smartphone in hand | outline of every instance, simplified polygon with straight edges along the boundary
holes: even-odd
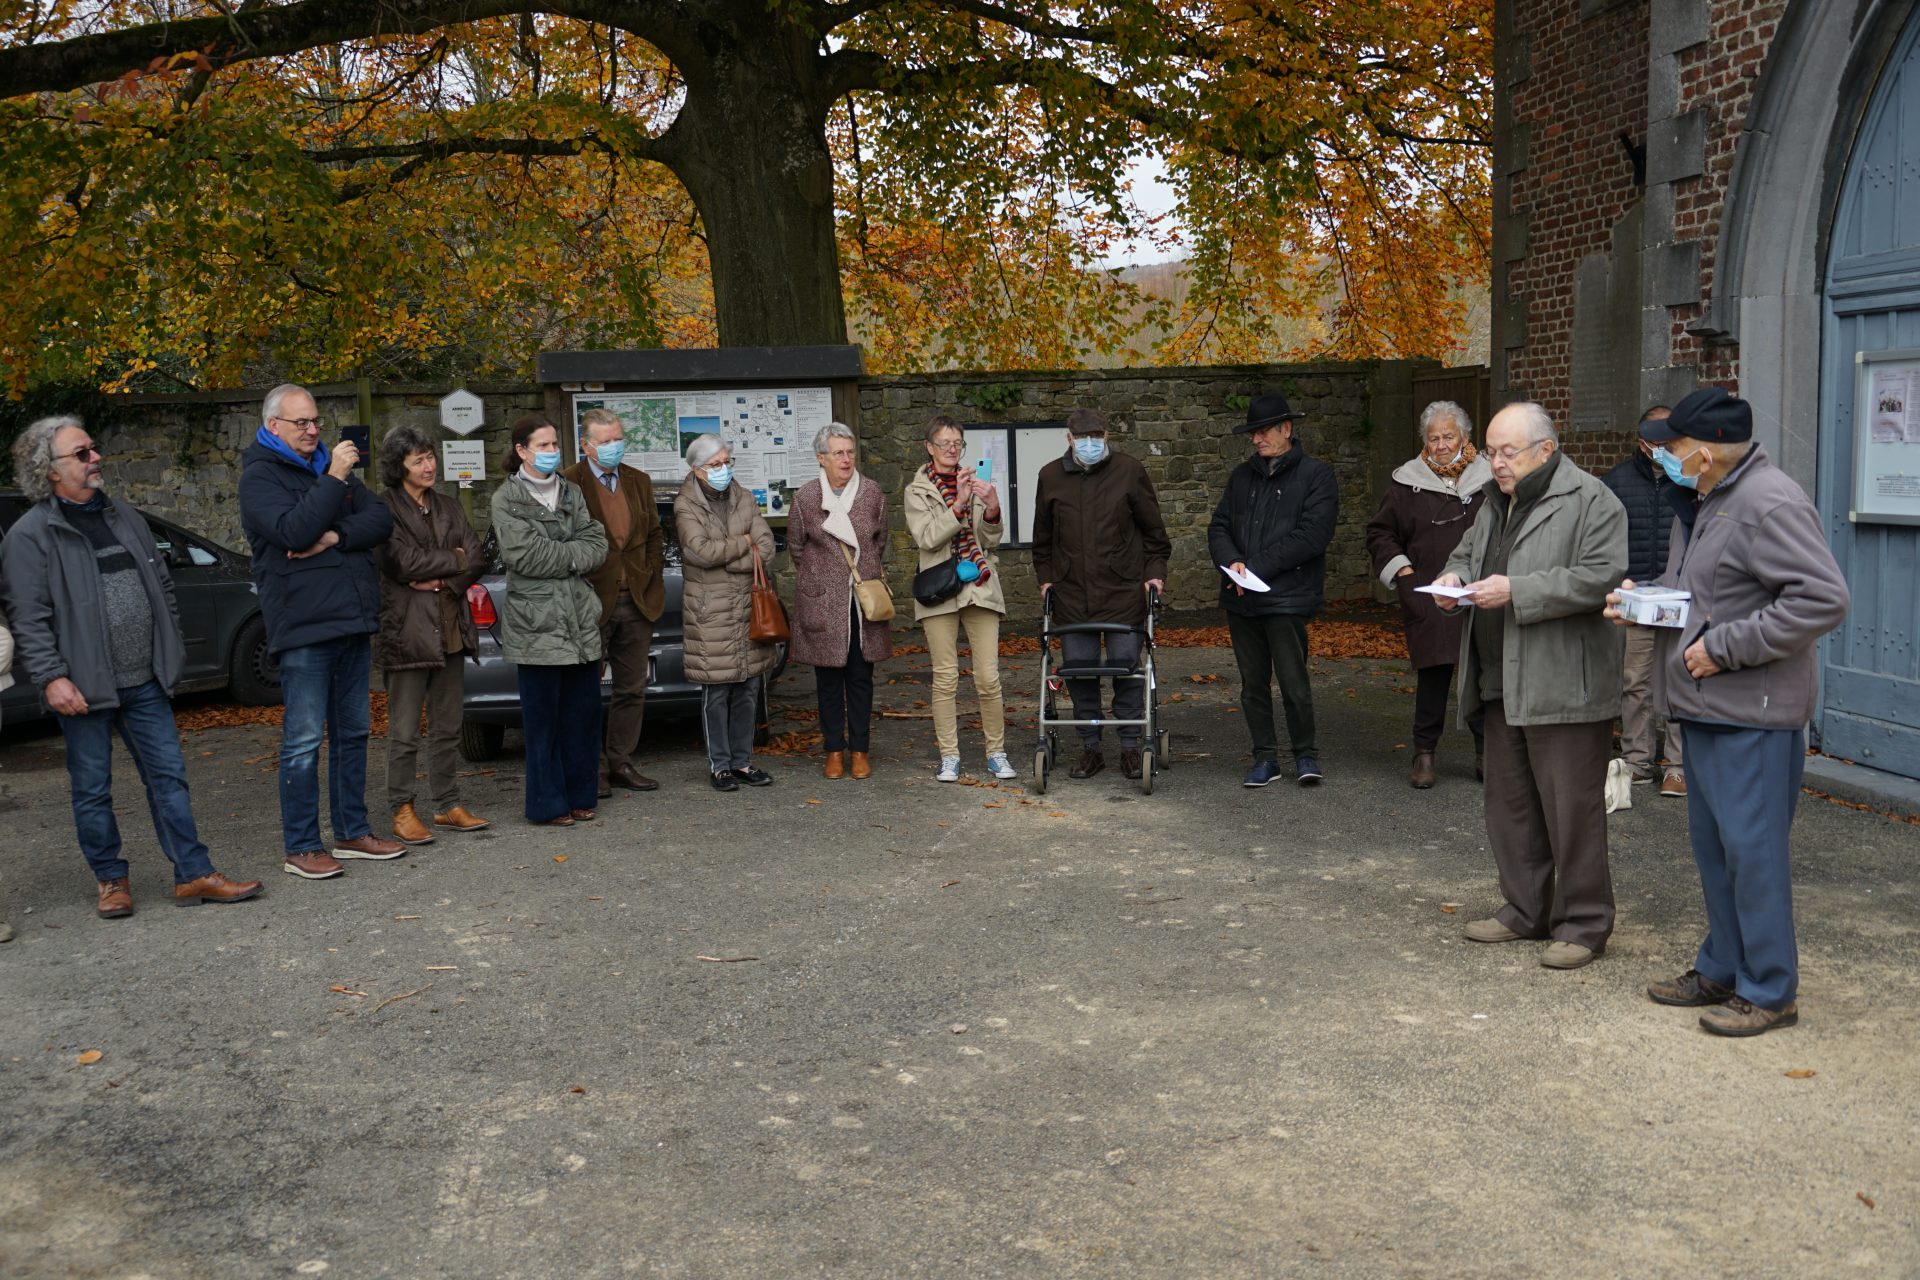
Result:
[[[978,480],[983,484],[990,484],[992,476],[992,459],[988,457],[983,457],[976,462],[975,473]]]
[[[352,442],[358,450],[359,458],[355,468],[365,471],[368,466],[372,453],[371,442],[371,427],[364,425],[345,425],[340,428],[342,440]]]

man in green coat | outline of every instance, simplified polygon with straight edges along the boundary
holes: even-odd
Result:
[[[1604,950],[1616,916],[1608,863],[1604,782],[1622,684],[1622,642],[1601,611],[1627,560],[1627,513],[1608,487],[1561,455],[1552,420],[1539,404],[1519,403],[1501,410],[1488,426],[1486,453],[1494,476],[1475,524],[1450,558],[1436,585],[1468,588],[1473,613],[1461,639],[1459,708],[1462,721],[1485,709],[1485,820],[1506,903],[1495,916],[1468,924],[1465,936],[1481,943],[1550,938],[1539,962],[1550,968],[1569,969],[1587,964]],[[1443,609],[1460,607],[1452,599],[1437,597]]]

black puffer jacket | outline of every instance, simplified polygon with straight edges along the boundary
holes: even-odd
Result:
[[[1221,574],[1221,606],[1229,612],[1247,616],[1317,613],[1324,605],[1325,552],[1332,539],[1338,518],[1338,486],[1332,467],[1308,456],[1297,439],[1289,450],[1271,463],[1255,455],[1234,469],[1208,529],[1209,549],[1217,566],[1242,562],[1271,589],[1263,593],[1237,593],[1232,582]]]
[[[1628,515],[1628,566],[1626,576],[1638,583],[1651,583],[1665,572],[1674,513],[1667,500],[1671,482],[1651,459],[1637,452],[1602,475],[1602,481],[1618,498]]]
[[[344,482],[329,476],[317,476],[257,442],[244,451],[238,493],[243,527],[252,549],[252,575],[257,585],[272,654],[340,638],[373,634],[379,630],[379,582],[373,553],[392,533],[392,516],[387,506],[354,475]],[[290,559],[289,552],[303,551],[331,529],[340,536],[337,545],[302,559]]]

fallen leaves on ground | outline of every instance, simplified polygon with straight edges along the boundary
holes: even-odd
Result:
[[[823,735],[819,732],[795,731],[772,736],[764,746],[755,748],[755,753],[773,756],[789,757],[810,755],[823,745]]]
[[[1870,1210],[1876,1209],[1876,1203],[1874,1199],[1868,1196],[1863,1192],[1856,1192],[1856,1198]]]
[[[1816,1070],[1809,1068],[1797,1068],[1788,1070],[1784,1073],[1787,1078],[1794,1079],[1807,1079],[1816,1076]]]
[[[552,860],[556,863],[563,863],[568,860],[569,855],[563,854],[556,855],[553,855]]]
[[[102,1060],[104,1056],[103,1051],[92,1049],[83,1052],[78,1055],[76,1060],[77,1064],[83,1066],[92,1065]]]

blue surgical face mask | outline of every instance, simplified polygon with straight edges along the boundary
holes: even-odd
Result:
[[[600,466],[604,469],[610,471],[619,467],[623,460],[626,452],[626,444],[624,440],[616,440],[611,442],[595,446],[595,456]]]
[[[1073,451],[1077,460],[1084,466],[1092,466],[1103,460],[1107,453],[1107,442],[1101,437],[1075,437],[1072,442]]]
[[[1683,470],[1686,458],[1677,458],[1663,447],[1656,446],[1653,452],[1654,459],[1673,483],[1684,488],[1697,489],[1700,477],[1686,475]]]
[[[731,485],[733,474],[733,469],[729,463],[705,472],[707,482],[715,491],[724,491]]]
[[[535,471],[542,477],[549,476],[559,469],[561,458],[561,453],[557,449],[550,451],[536,451],[533,456],[532,464]]]

